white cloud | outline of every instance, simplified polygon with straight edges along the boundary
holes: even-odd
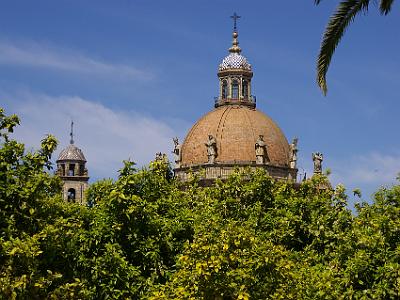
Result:
[[[395,180],[397,175],[400,171],[400,154],[386,154],[374,152],[367,154],[353,157],[346,159],[346,161],[339,162],[333,170],[333,176],[343,179],[343,181],[347,182],[363,184],[374,184],[387,183]],[[334,174],[337,170],[337,175]]]
[[[50,69],[65,72],[70,72],[100,76],[115,77],[120,78],[146,80],[152,79],[154,75],[147,71],[128,65],[111,63],[91,58],[79,53],[66,49],[57,48],[42,44],[33,42],[14,43],[2,40],[0,40],[0,64],[7,65],[15,65]]]
[[[15,113],[21,117],[21,125],[15,130],[15,137],[23,142],[29,147],[38,147],[41,139],[48,133],[54,134],[60,140],[60,145],[56,152],[56,156],[69,143],[69,129],[71,117],[75,125],[75,144],[82,149],[88,161],[88,167],[90,175],[95,178],[116,177],[116,172],[122,165],[122,160],[130,159],[141,165],[145,165],[154,158],[156,151],[170,154],[173,145],[172,137],[180,134],[165,122],[141,115],[136,112],[126,111],[116,111],[97,103],[80,98],[67,96],[55,97],[24,92],[13,96],[7,95],[7,99],[20,99],[10,103],[6,109],[6,114]]]
[[[369,196],[381,186],[390,186],[396,183],[396,179],[397,175],[400,171],[400,153],[390,153],[392,154],[373,152],[357,156],[356,155],[340,160],[331,160],[332,172],[331,179],[334,184],[342,183],[349,188],[350,192],[354,188],[361,188],[365,196]]]

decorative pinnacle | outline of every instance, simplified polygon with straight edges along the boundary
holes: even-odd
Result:
[[[237,19],[238,19],[241,17],[237,15],[236,12],[231,17],[234,21],[233,33],[232,37],[233,35],[232,47],[228,49],[230,53],[236,53],[240,54],[241,52],[241,48],[239,47],[239,43],[237,37],[238,37],[237,26]]]
[[[73,135],[73,125],[74,123],[72,119],[71,122],[71,128],[70,135],[71,139],[70,140],[70,144],[74,144]]]

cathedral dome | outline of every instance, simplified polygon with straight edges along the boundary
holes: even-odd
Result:
[[[86,162],[86,159],[81,149],[80,149],[73,144],[71,143],[70,145],[61,151],[61,153],[60,153],[57,161],[79,161]]]
[[[234,21],[233,41],[228,54],[219,66],[217,75],[219,82],[218,96],[214,98],[214,109],[198,120],[189,131],[182,145],[179,145],[178,138],[174,139],[175,168],[173,174],[183,182],[189,181],[191,174],[198,174],[200,181],[202,185],[210,184],[217,179],[226,179],[237,170],[249,169],[254,170],[258,168],[264,169],[272,178],[295,180],[297,176],[297,138],[290,145],[282,131],[274,121],[266,115],[256,109],[256,98],[252,93],[252,87],[251,83],[253,75],[252,68],[245,57],[241,55],[236,27],[236,21],[239,17],[235,13],[232,17]]]
[[[182,146],[182,155],[181,166],[184,167],[207,164],[208,160],[206,143],[209,135],[215,137],[218,153],[215,160],[216,164],[242,164],[251,165],[256,163],[256,158],[255,145],[260,135],[262,135],[266,144],[268,164],[281,167],[288,167],[290,156],[290,148],[287,139],[279,127],[273,120],[263,113],[251,107],[238,105],[225,105],[217,108],[204,115],[191,129],[186,137]]]

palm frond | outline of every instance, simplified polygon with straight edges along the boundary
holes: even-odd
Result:
[[[319,3],[323,0],[314,0],[315,5],[321,4]]]
[[[367,11],[370,0],[342,0],[339,4],[334,14],[330,18],[324,33],[317,61],[317,83],[326,96],[327,90],[326,75],[334,52],[349,25],[358,13]]]
[[[386,15],[390,12],[392,5],[394,0],[381,0],[380,3],[380,10],[381,14]]]

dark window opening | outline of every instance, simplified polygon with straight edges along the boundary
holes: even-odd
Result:
[[[228,95],[228,86],[226,81],[223,81],[222,88],[222,99],[226,99]]]
[[[247,81],[243,81],[243,96],[246,100],[248,97],[248,83]]]
[[[82,176],[84,173],[84,166],[85,165],[81,164],[80,165],[79,175]]]
[[[238,99],[239,97],[239,85],[237,80],[234,80],[232,83],[232,98],[234,99]]]
[[[69,202],[74,202],[76,198],[76,193],[75,189],[72,188],[68,189],[68,191],[67,198]]]

